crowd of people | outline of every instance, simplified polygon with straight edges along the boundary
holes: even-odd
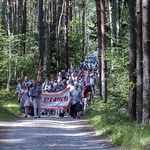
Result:
[[[65,73],[65,70],[60,71],[54,80],[50,80],[49,76],[46,76],[44,83],[43,81],[42,83],[41,78],[33,79],[29,79],[28,76],[25,76],[24,79],[19,79],[19,83],[17,84],[16,91],[18,101],[20,105],[20,110],[24,115],[25,118],[29,115],[34,117],[35,118],[40,118],[43,111],[42,109],[41,111],[41,96],[42,92],[54,92],[64,90],[65,88],[69,88],[70,97],[71,97],[70,101],[70,105],[69,109],[65,110],[59,110],[55,111],[51,110],[50,111],[44,110],[48,115],[52,115],[54,113],[62,117],[66,114],[66,115],[70,115],[73,118],[80,118],[85,112],[87,108],[88,101],[91,100],[91,94],[94,94],[98,88],[98,79],[99,73],[98,62],[96,61],[92,63],[88,63],[82,62],[76,67],[74,68],[70,67]]]

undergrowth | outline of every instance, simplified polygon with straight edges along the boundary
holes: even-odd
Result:
[[[19,104],[16,98],[15,97],[15,92],[13,92],[15,91],[9,92],[5,90],[1,90],[0,93],[0,118],[1,122],[3,120],[12,119],[16,117],[20,114],[19,108]]]
[[[121,109],[120,110],[119,105],[115,104],[114,101],[109,101],[108,103],[104,103],[97,97],[96,99],[95,97],[89,106],[89,108],[85,114],[85,118],[89,121],[87,122],[96,129],[99,134],[104,136],[108,138],[114,143],[119,146],[121,146],[129,150],[149,150],[150,148],[150,127],[149,125],[145,126],[136,123],[129,120],[126,114],[125,108]]]

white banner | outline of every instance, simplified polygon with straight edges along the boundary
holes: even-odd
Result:
[[[48,109],[67,109],[69,108],[70,98],[69,88],[67,88],[62,91],[47,93],[49,92],[43,92],[41,95],[42,99],[41,97],[41,108]]]

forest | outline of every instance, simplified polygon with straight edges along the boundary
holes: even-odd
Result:
[[[9,91],[13,90],[17,84],[17,79],[26,75],[32,78],[36,76],[35,66],[42,67],[44,68],[43,77],[49,73],[52,79],[61,69],[68,69],[71,63],[75,67],[94,51],[98,52],[100,71],[99,83],[100,87],[99,96],[106,105],[112,97],[116,97],[113,102],[120,108],[124,108],[128,111],[128,116],[133,122],[137,120],[137,123],[146,124],[150,124],[150,18],[149,14],[150,10],[150,0],[95,0],[0,0],[0,75],[0,86],[1,90],[5,89]]]

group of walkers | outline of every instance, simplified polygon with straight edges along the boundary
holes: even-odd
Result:
[[[98,81],[99,71],[98,64],[97,62],[89,63],[81,62],[79,66],[75,68],[70,67],[66,73],[65,70],[60,71],[54,80],[50,80],[49,76],[48,75],[43,83],[40,78],[36,79],[29,79],[28,76],[24,77],[24,81],[23,79],[19,79],[19,83],[17,85],[16,90],[18,101],[20,105],[20,110],[24,115],[25,118],[29,115],[34,117],[35,118],[39,117],[40,119],[43,110],[41,110],[41,96],[42,92],[55,92],[63,90],[66,88],[69,88],[71,100],[70,98],[70,108],[64,111],[65,110],[59,110],[55,111],[51,110],[48,113],[48,115],[53,114],[51,113],[56,112],[59,116],[63,117],[65,113],[66,114],[69,115],[74,118],[80,118],[85,112],[87,108],[87,104],[90,99],[90,97],[91,93],[95,93],[95,92],[98,87]],[[47,110],[44,111],[47,112]]]

